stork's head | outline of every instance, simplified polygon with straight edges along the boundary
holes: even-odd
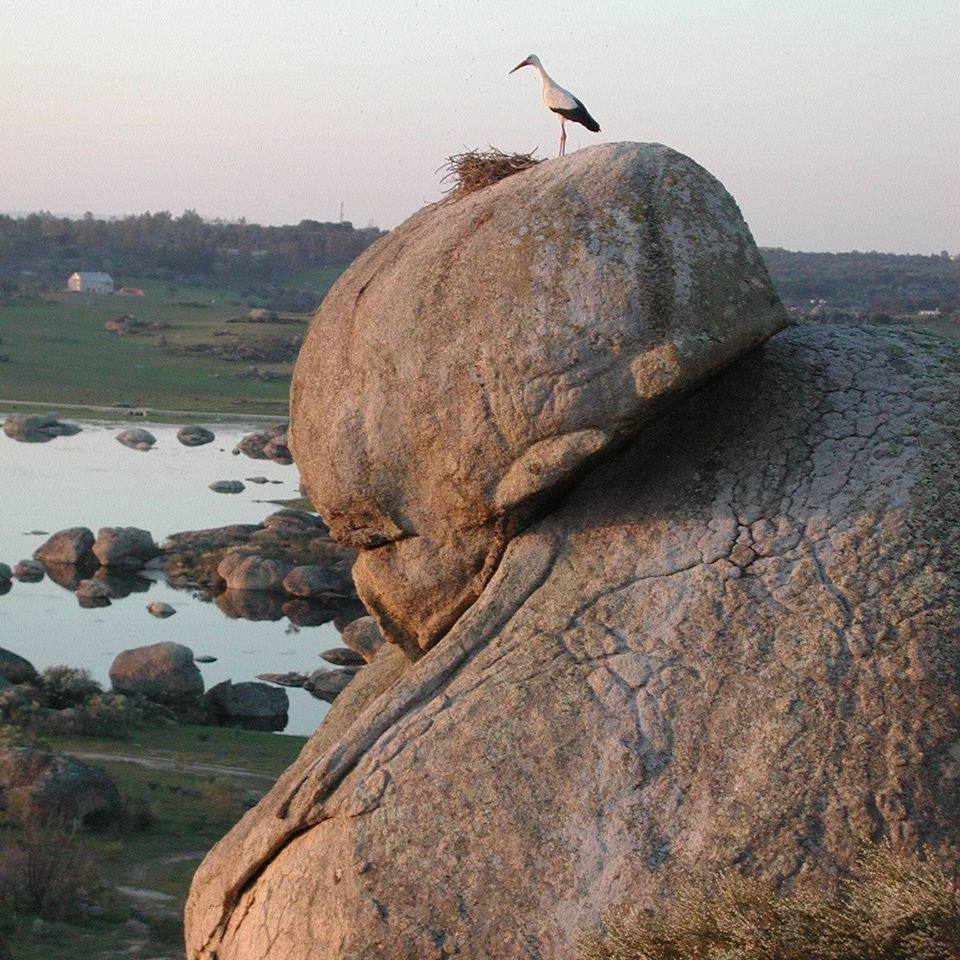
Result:
[[[512,73],[521,68],[527,66],[532,66],[536,68],[541,68],[542,66],[540,60],[534,53],[528,56],[508,73]]]

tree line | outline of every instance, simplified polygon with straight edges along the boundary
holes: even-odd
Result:
[[[860,309],[871,315],[886,314],[892,316],[912,314],[922,310],[940,310],[944,316],[960,315],[960,260],[953,259],[945,252],[938,255],[898,255],[872,252],[822,253],[795,252],[777,248],[763,248],[762,253],[775,286],[786,305],[802,308],[822,299],[836,309]]]
[[[235,288],[283,285],[298,272],[308,268],[345,266],[382,234],[376,227],[356,228],[351,224],[303,220],[294,225],[265,226],[240,220],[205,220],[193,209],[177,217],[165,211],[105,220],[88,213],[79,220],[41,212],[21,217],[0,216],[0,278],[30,276],[63,285],[67,275],[76,270],[106,271],[117,277],[144,277],[182,283]]]

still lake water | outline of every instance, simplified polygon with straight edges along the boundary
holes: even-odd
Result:
[[[281,507],[262,501],[298,497],[297,469],[230,453],[242,435],[264,425],[206,423],[216,434],[216,441],[202,447],[186,448],[176,439],[177,426],[143,424],[158,440],[152,452],[131,451],[114,439],[127,424],[67,420],[83,426],[82,433],[40,444],[16,442],[0,432],[0,560],[11,566],[30,555],[52,533],[67,527],[134,526],[149,530],[158,543],[174,532],[258,521]],[[295,627],[285,618],[275,622],[230,620],[214,604],[166,585],[161,574],[151,573],[150,590],[112,601],[112,606],[84,609],[73,594],[47,578],[37,584],[15,582],[10,592],[0,597],[0,646],[26,656],[38,669],[61,663],[85,668],[106,687],[111,660],[124,649],[169,640],[188,645],[196,654],[217,656],[216,663],[198,664],[207,687],[226,679],[251,680],[261,672],[311,671],[324,665],[318,653],[340,644],[338,630],[330,623],[315,627]],[[286,733],[308,735],[315,729],[328,707],[300,689],[288,689],[290,712]],[[247,483],[244,492],[235,495],[217,494],[207,488],[210,482],[263,476],[281,483],[261,485]],[[154,600],[168,601],[178,613],[162,621],[148,614],[145,605]]]

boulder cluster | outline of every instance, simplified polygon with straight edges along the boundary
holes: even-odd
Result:
[[[325,524],[315,515],[303,510],[283,509],[267,516],[260,524],[236,525],[173,535],[163,545],[160,564],[175,585],[200,586],[210,591],[219,608],[229,616],[263,620],[289,617],[296,625],[313,625],[333,620],[341,627],[361,613],[351,574],[357,551],[333,541]]]
[[[332,703],[354,679],[361,668],[373,661],[385,641],[374,619],[370,616],[357,618],[343,628],[341,638],[345,646],[332,649],[322,652],[320,657],[338,669],[318,669],[308,674],[300,672],[274,673],[260,674],[258,679],[282,686],[303,688],[314,697]]]
[[[158,546],[148,531],[130,527],[102,527],[96,535],[86,527],[67,528],[52,535],[30,557],[10,566],[0,563],[0,593],[6,593],[14,579],[37,583],[47,577],[74,593],[82,606],[105,606],[115,599],[150,590],[151,580],[140,574],[144,568],[165,573],[169,582],[178,588],[203,589],[230,618],[277,620],[287,616],[297,626],[317,625],[334,620],[340,628],[362,613],[350,573],[357,551],[331,541],[327,527],[317,516],[304,510],[282,509],[266,517],[263,522],[176,534]],[[160,619],[176,611],[160,601],[146,605],[149,612]]]
[[[196,724],[215,722],[241,726],[247,729],[280,730],[285,729],[288,719],[289,701],[285,692],[265,683],[224,681],[206,689],[192,649],[177,643],[166,641],[123,651],[114,660],[110,669],[110,679],[114,692],[142,699],[165,708],[179,721]]]
[[[108,604],[111,598],[126,596],[135,590],[149,588],[149,582],[137,577],[137,572],[159,556],[161,552],[148,531],[133,527],[103,527],[95,534],[87,527],[75,527],[57,531],[35,550],[32,558],[19,561],[10,572],[10,576],[23,582],[38,582],[46,576],[58,584],[74,592],[82,605],[95,606]],[[8,579],[6,565],[0,565],[0,582]]]
[[[244,436],[232,451],[234,455],[242,454],[253,459],[267,459],[283,465],[289,465],[293,463],[293,458],[288,447],[288,424],[284,423],[262,431],[258,431]]]

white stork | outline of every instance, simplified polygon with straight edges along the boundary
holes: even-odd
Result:
[[[561,126],[559,146],[559,156],[564,156],[566,139],[565,124],[567,120],[579,123],[592,132],[600,132],[600,127],[580,100],[568,91],[558,85],[547,73],[537,55],[531,54],[509,72],[511,74],[522,67],[533,66],[540,76],[542,87],[541,95],[543,104],[559,118]]]

